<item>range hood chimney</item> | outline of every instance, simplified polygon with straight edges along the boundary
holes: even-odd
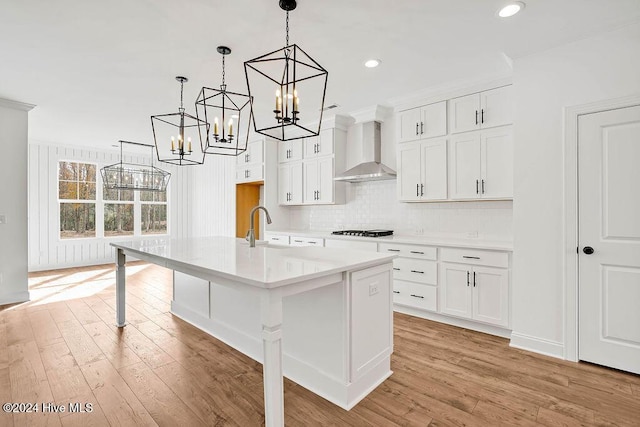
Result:
[[[396,172],[390,168],[381,163],[381,123],[377,121],[371,121],[360,124],[362,133],[362,142],[363,156],[365,161],[334,178],[335,181],[359,182],[382,180],[396,179]]]

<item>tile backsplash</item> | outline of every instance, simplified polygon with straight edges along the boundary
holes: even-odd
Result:
[[[347,202],[343,205],[309,206],[289,207],[290,223],[291,229],[323,231],[345,229],[371,229],[375,228],[392,229],[395,234],[410,235],[435,235],[444,234],[462,237],[472,237],[493,238],[503,240],[512,238],[512,201],[489,201],[422,203],[399,203],[396,196],[396,180],[389,180],[347,184]]]

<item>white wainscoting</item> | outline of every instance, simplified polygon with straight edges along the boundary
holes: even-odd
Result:
[[[64,160],[97,163],[99,168],[119,161],[119,151],[99,150],[45,143],[31,142],[29,146],[29,208],[28,212],[29,238],[29,271],[33,271],[108,263],[114,260],[113,248],[108,244],[116,238],[101,238],[63,240],[59,239],[59,209],[57,195],[57,163]],[[158,165],[172,174],[168,192],[169,207],[168,216],[169,237],[175,238],[217,235],[232,235],[235,228],[235,158],[209,156],[202,166],[179,167],[161,163]],[[125,154],[125,161],[148,164],[150,159]],[[96,209],[96,226],[101,227],[103,212]],[[154,235],[131,239],[154,239]],[[101,198],[102,190],[97,188],[97,199]]]

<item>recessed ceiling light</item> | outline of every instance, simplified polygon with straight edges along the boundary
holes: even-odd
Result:
[[[364,63],[365,67],[370,68],[374,68],[380,65],[381,61],[382,60],[376,59],[369,59]]]
[[[508,4],[501,8],[498,12],[498,16],[503,18],[510,17],[516,14],[520,11],[525,8],[525,3],[517,1],[516,2],[512,2]]]

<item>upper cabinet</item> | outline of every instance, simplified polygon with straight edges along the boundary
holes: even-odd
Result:
[[[279,143],[278,202],[282,205],[300,205],[335,204],[344,203],[345,191],[343,182],[334,182],[335,174],[344,171],[344,160],[346,141],[346,131],[336,128],[322,129],[318,136]]]
[[[440,102],[408,110],[403,111],[398,114],[398,143],[407,142],[422,139],[443,136],[447,134],[447,114],[446,101]]]
[[[303,156],[303,139],[298,139],[296,140],[284,141],[278,143],[278,155],[279,163],[284,163],[289,162],[298,161],[302,160]]]
[[[513,197],[513,154],[512,131],[511,126],[507,126],[480,132],[473,132],[452,137],[449,143],[449,192],[450,198],[455,200],[470,199],[508,199]]]
[[[248,143],[247,150],[236,157],[236,182],[241,183],[261,181],[264,179],[264,139],[260,139]]]
[[[431,201],[447,199],[447,140],[442,138],[427,141],[402,144],[398,151],[398,196],[400,201]]]
[[[501,126],[511,124],[513,119],[512,86],[505,86],[498,88],[449,100],[449,124],[451,133],[458,133]]]

